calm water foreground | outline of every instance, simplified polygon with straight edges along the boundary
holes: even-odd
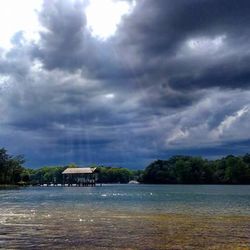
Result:
[[[159,186],[151,185],[107,185],[100,187],[34,187],[15,189],[0,189],[0,248],[5,249],[134,249],[250,249],[250,186],[163,185]]]

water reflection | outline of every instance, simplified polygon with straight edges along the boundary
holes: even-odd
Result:
[[[102,188],[33,188],[14,190],[0,191],[0,248],[7,249],[43,249],[47,248],[60,249],[68,249],[73,247],[81,249],[176,249],[190,248],[195,249],[205,249],[213,246],[217,249],[229,249],[233,247],[247,247],[250,243],[250,215],[249,210],[250,206],[249,187],[245,186],[239,194],[239,187],[226,187],[223,192],[223,187],[203,187],[199,189],[195,186],[186,188],[175,186],[106,186]]]

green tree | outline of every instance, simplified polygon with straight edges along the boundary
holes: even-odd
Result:
[[[15,184],[21,181],[21,175],[24,169],[21,165],[25,162],[23,156],[20,155],[16,156],[12,156],[8,154],[6,149],[2,148],[0,148],[0,184]]]

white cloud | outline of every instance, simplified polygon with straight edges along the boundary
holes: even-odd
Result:
[[[178,128],[174,130],[172,135],[167,139],[167,143],[170,144],[180,141],[188,137],[189,135],[189,131],[181,129],[182,128]]]
[[[107,99],[111,99],[115,98],[115,94],[113,93],[109,93],[103,96]]]
[[[118,2],[111,0],[90,0],[90,3],[85,12],[87,19],[87,26],[91,32],[93,36],[105,40],[112,36],[116,33],[117,28],[123,16],[129,14],[132,10],[136,2],[129,3],[125,1]]]
[[[250,139],[249,131],[250,117],[250,109],[249,107],[250,91],[240,91],[242,90],[229,91],[213,90],[207,94],[206,98],[204,98],[199,102],[174,115],[166,117],[159,122],[162,124],[168,124],[168,126],[165,130],[165,144],[166,148],[200,148],[209,146],[210,147],[221,145],[228,142]]]
[[[249,112],[249,108],[248,106],[244,106],[244,107],[233,114],[231,115],[226,116],[226,117],[214,131],[212,131],[212,134],[216,137],[214,138],[218,138],[223,135],[225,131],[230,129],[236,121],[240,119],[243,116]]]
[[[9,76],[1,75],[0,73],[0,87],[6,84],[10,78]]]
[[[190,38],[184,42],[180,48],[179,52],[176,57],[181,57],[186,56],[191,57],[196,56],[211,56],[219,52],[226,51],[225,49],[227,44],[226,41],[227,38],[226,35],[220,35],[213,37],[209,37],[205,36],[199,37]]]
[[[225,42],[226,36],[224,35],[219,35],[214,38],[204,37],[197,38],[193,38],[187,41],[186,44],[187,46],[192,52],[201,54],[215,52],[222,48]]]
[[[36,11],[40,9],[43,0],[22,0],[24,1],[16,0],[0,0],[0,36],[1,38],[0,43],[0,47],[9,48],[11,47],[11,38],[15,33],[19,31],[23,31],[24,35],[27,40],[38,40],[38,31],[40,26],[39,23]]]

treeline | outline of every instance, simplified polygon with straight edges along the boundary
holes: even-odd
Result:
[[[158,160],[152,163],[144,170],[131,170],[124,168],[117,168],[101,166],[97,166],[98,178],[97,182],[102,183],[128,183],[131,179],[141,183],[152,184],[250,184],[250,154],[246,154],[246,155],[238,157],[231,155],[221,159],[211,161],[200,157],[180,156],[174,156],[167,160]],[[7,153],[6,149],[0,147],[0,184],[36,185],[43,184],[63,183],[63,177],[62,172],[68,167],[78,167],[74,164],[70,164],[66,166],[50,166],[37,169],[31,169],[23,167],[24,161],[23,156],[12,156]]]
[[[241,157],[238,157],[231,155],[221,159],[212,161],[207,160],[200,157],[180,156],[174,156],[167,160],[158,160],[150,164],[145,170],[142,177],[141,182],[145,183],[154,184],[250,184],[250,154],[247,154]]]
[[[25,168],[21,165],[24,163],[24,159],[23,156],[12,156],[7,153],[6,149],[2,148],[0,148],[0,184],[15,184],[22,181],[23,176],[25,172]]]
[[[63,183],[63,177],[62,173],[67,167],[73,168],[78,166],[74,164],[71,164],[63,167],[53,166],[43,167],[39,169],[33,170],[35,169],[28,169],[27,172],[29,172],[28,183],[32,185],[47,184],[59,183]],[[97,169],[98,176],[97,183],[127,183],[131,180],[139,178],[138,176],[140,175],[142,171],[137,171],[129,170],[125,168],[119,168],[99,166]],[[97,167],[95,166],[90,166],[93,167]]]
[[[23,156],[12,156],[7,153],[6,149],[0,147],[0,185],[37,185],[44,184],[63,183],[63,177],[62,172],[68,167],[72,168],[79,167],[75,164],[71,164],[64,166],[48,166],[37,169],[32,169],[23,167],[24,161],[25,163]],[[131,170],[124,168],[117,168],[101,166],[92,166],[93,167],[97,167],[98,177],[97,182],[102,183],[127,183],[131,180],[135,180],[139,179],[142,175],[143,171],[139,170]]]
[[[135,180],[137,181],[142,177],[143,173],[143,171],[141,170],[131,170],[124,168],[119,168],[107,167],[101,166],[103,167],[97,167],[98,177],[98,181],[96,182],[103,183],[127,183],[131,180]]]

